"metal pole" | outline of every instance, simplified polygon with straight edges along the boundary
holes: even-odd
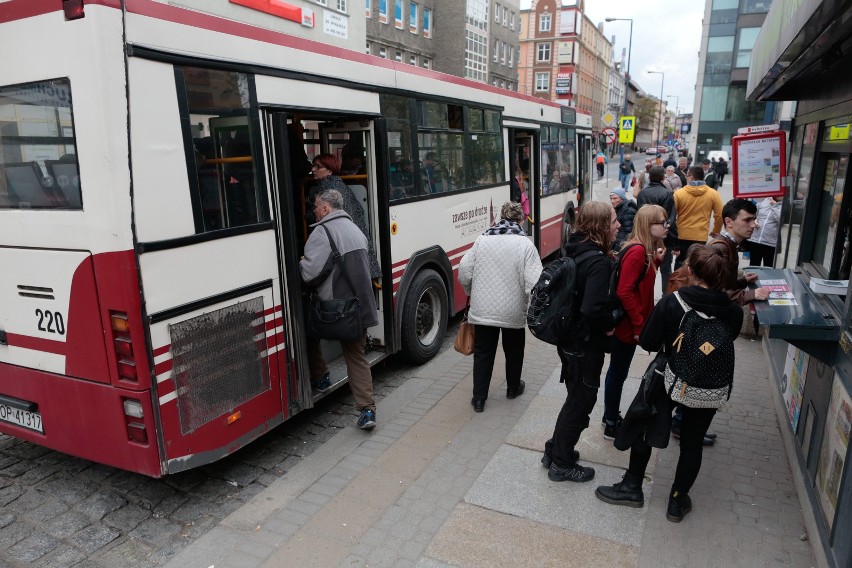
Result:
[[[633,20],[626,18],[605,18],[605,21],[609,22],[616,21],[630,21],[630,26],[627,65],[625,75],[625,87],[624,100],[622,112],[622,117],[626,115],[628,111],[629,79],[630,81],[630,64],[632,53],[632,28]],[[624,159],[624,144],[620,144],[620,165]],[[634,133],[635,131],[635,124],[634,126]]]

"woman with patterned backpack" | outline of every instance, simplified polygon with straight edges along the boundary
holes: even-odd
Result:
[[[730,397],[733,375],[733,342],[742,326],[743,314],[742,308],[732,302],[724,291],[730,271],[728,259],[710,246],[697,244],[690,247],[687,256],[688,285],[664,296],[653,310],[639,337],[639,344],[648,351],[664,350],[667,357],[665,387],[660,385],[653,403],[658,416],[664,417],[635,427],[642,431],[632,442],[628,469],[622,481],[611,486],[599,486],[595,493],[598,498],[610,504],[643,507],[642,483],[653,446],[663,448],[668,444],[672,408],[679,403],[683,410],[680,443],[680,453],[668,502],[666,519],[678,523],[692,508],[689,492],[699,473],[703,452],[703,438],[717,410]],[[696,389],[680,378],[673,376],[674,363],[682,358],[688,347],[699,352],[698,357],[707,356],[708,364],[698,366],[697,372],[705,375],[702,379],[723,379],[724,387],[713,389]],[[718,340],[714,346],[708,342],[693,347],[681,328],[685,322],[696,322],[714,326]],[[616,439],[616,445],[621,442],[632,413],[629,409],[623,426]],[[724,369],[717,370],[718,362],[714,359],[720,352],[728,355]],[[728,377],[714,377],[725,373]]]

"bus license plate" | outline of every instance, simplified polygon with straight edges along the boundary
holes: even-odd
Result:
[[[43,433],[42,417],[39,413],[22,410],[11,407],[4,404],[0,404],[0,420],[1,420]]]

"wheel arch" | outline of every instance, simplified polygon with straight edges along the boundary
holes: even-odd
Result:
[[[444,283],[448,299],[448,317],[455,315],[454,288],[453,270],[448,257],[442,246],[435,246],[415,252],[410,258],[402,277],[396,295],[396,308],[394,314],[395,342],[394,351],[400,351],[402,344],[401,336],[403,308],[409,292],[411,283],[420,271],[427,268],[431,268],[437,273]]]

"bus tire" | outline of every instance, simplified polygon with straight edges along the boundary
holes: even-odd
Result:
[[[401,321],[401,333],[402,351],[407,358],[417,364],[426,362],[438,353],[442,345],[448,322],[448,295],[443,281],[433,269],[423,269],[414,278],[407,293]]]

